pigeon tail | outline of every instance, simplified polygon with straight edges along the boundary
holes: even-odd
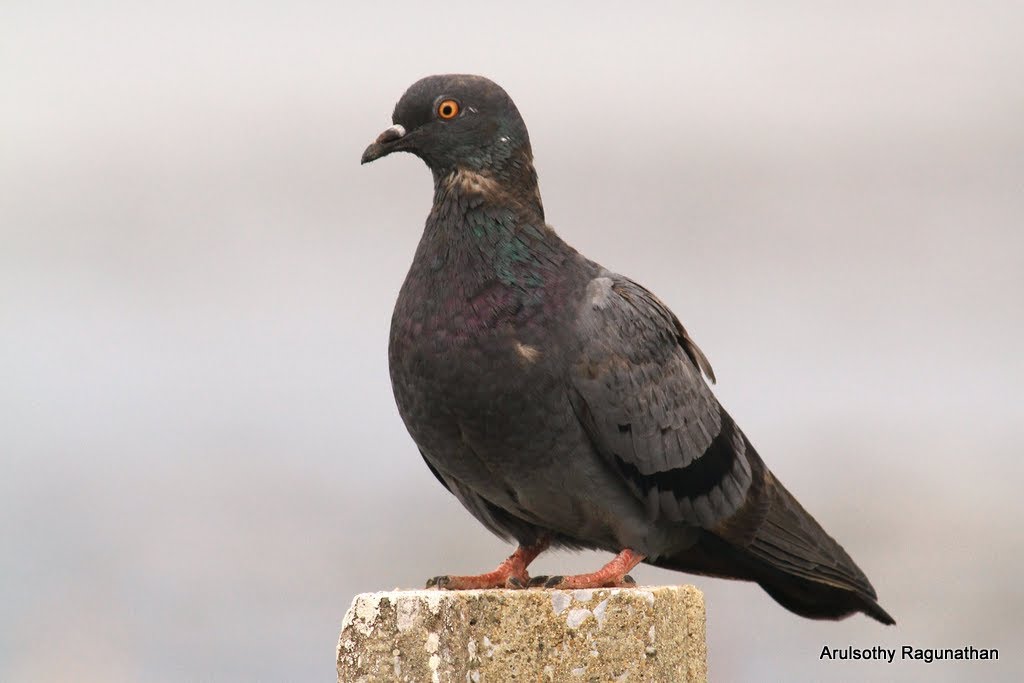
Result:
[[[773,475],[747,440],[747,452],[750,457],[755,481],[746,504],[735,517],[713,531],[705,530],[697,544],[681,553],[659,558],[651,563],[661,567],[718,577],[755,581],[782,606],[799,615],[814,619],[841,619],[860,611],[884,624],[890,625],[896,622],[877,602],[877,594],[865,575],[845,551],[817,522]]]
[[[895,624],[895,620],[877,603],[874,593],[823,582],[790,573],[765,562],[755,560],[746,550],[736,547],[706,531],[697,544],[682,553],[646,560],[650,564],[663,568],[719,578],[744,580],[756,582],[778,603],[793,613],[810,619],[839,620],[860,612],[886,625]]]
[[[809,618],[838,619],[859,611],[889,626],[896,621],[877,603],[877,594],[867,578],[842,547],[817,522],[766,468],[767,490],[769,502],[767,516],[747,549],[765,568],[753,577],[775,600],[788,609]]]

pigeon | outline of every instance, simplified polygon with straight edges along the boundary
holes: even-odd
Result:
[[[427,584],[437,589],[629,587],[636,584],[628,573],[640,563],[706,576],[754,581],[787,610],[812,619],[841,619],[859,611],[885,624],[893,624],[864,573],[769,470],[747,437],[713,395],[714,372],[706,356],[667,305],[645,287],[586,258],[560,238],[546,222],[527,127],[507,91],[489,79],[473,75],[433,75],[415,82],[396,103],[392,122],[361,155],[364,164],[401,150],[420,157],[433,172],[434,200],[392,316],[389,346],[390,375],[399,414],[432,474],[488,530],[519,547],[493,571],[477,575],[442,575]],[[591,549],[614,553],[614,559],[595,572],[571,576],[531,577],[527,566],[547,548]]]

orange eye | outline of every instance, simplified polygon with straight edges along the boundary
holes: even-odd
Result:
[[[452,119],[457,116],[460,110],[459,103],[453,99],[445,99],[437,106],[437,113],[440,118],[446,120]]]

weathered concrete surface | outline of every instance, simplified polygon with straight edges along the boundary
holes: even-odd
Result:
[[[390,681],[446,683],[499,683],[505,681],[547,682],[551,681],[686,682],[706,680],[705,614],[702,594],[695,587],[684,586],[564,591],[559,590],[397,591],[357,595],[343,621],[338,648],[338,678],[343,683]]]

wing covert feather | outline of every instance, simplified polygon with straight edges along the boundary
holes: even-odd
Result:
[[[590,282],[577,322],[581,352],[572,370],[574,408],[598,451],[623,475],[636,495],[646,503],[650,514],[710,528],[742,506],[751,478],[743,436],[712,394],[701,373],[713,378],[708,361],[673,314],[652,293],[627,278],[609,273]]]

